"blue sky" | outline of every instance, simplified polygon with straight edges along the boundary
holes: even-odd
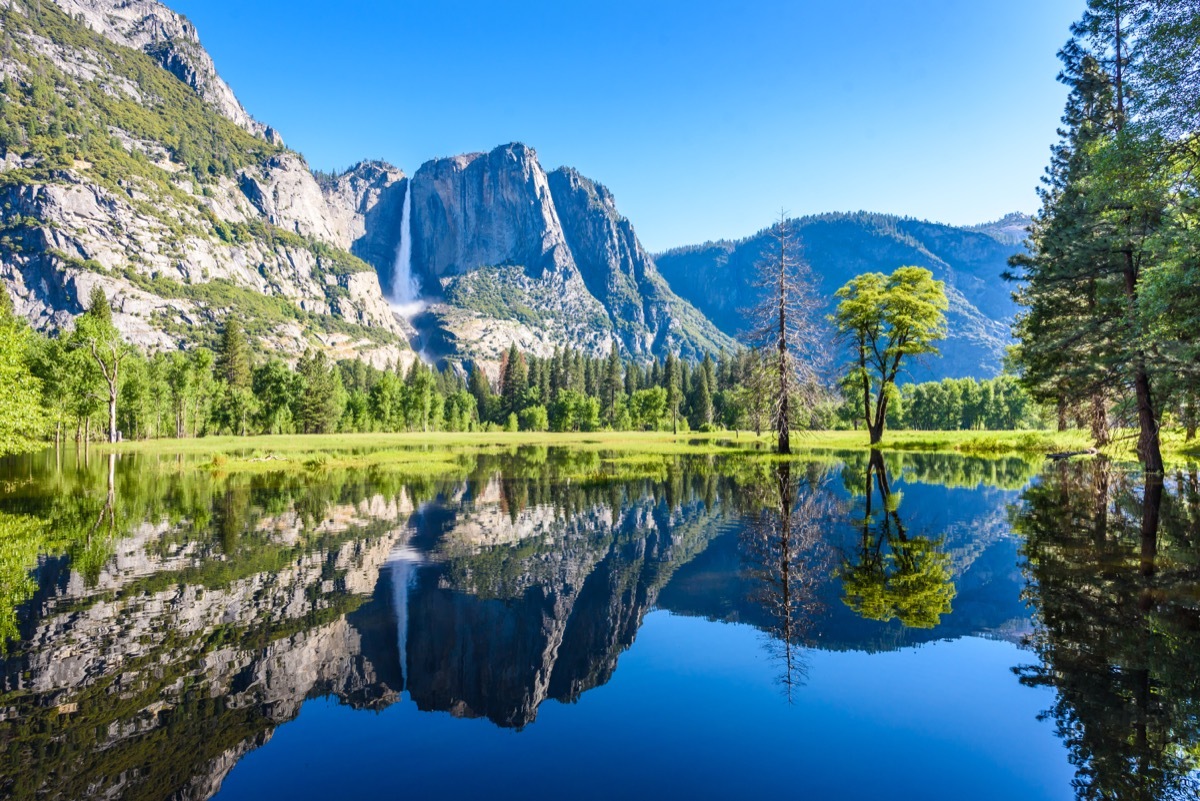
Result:
[[[166,0],[195,23],[219,70],[254,116],[272,125],[318,169],[343,168],[363,158],[383,158],[411,173],[427,159],[522,141],[534,147],[547,170],[565,163],[608,186],[650,250],[713,239],[743,237],[767,225],[782,207],[795,214],[866,209],[966,225],[1037,207],[1035,192],[1065,99],[1055,56],[1084,0],[844,0],[840,2],[677,2],[673,0],[510,2],[347,0]]]

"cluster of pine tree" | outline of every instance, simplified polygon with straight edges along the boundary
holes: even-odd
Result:
[[[0,310],[0,374],[12,390],[0,404],[0,452],[33,448],[46,439],[87,441],[102,434],[111,440],[287,433],[511,430],[516,431],[685,430],[741,427],[761,429],[769,422],[764,361],[751,351],[707,357],[695,365],[672,356],[646,364],[622,361],[615,352],[601,359],[563,348],[547,359],[520,352],[514,345],[503,358],[498,381],[492,381],[481,367],[436,369],[417,360],[406,369],[380,369],[359,360],[332,361],[320,350],[309,350],[293,366],[279,357],[257,358],[251,340],[236,319],[226,321],[217,347],[143,354],[122,340],[103,291],[96,288],[73,333],[55,337],[39,335],[14,316],[5,292]]]
[[[761,389],[765,380],[765,364],[753,351],[707,355],[697,364],[671,356],[645,364],[623,361],[614,350],[606,357],[591,357],[577,350],[557,348],[551,356],[544,358],[520,352],[514,344],[502,359],[498,387],[494,390],[481,371],[472,369],[468,382],[481,422],[514,430],[546,431],[639,430],[688,431],[742,428],[761,430],[768,422],[767,395]]]
[[[1013,259],[1014,277],[1024,283],[1016,298],[1026,307],[1015,328],[1020,344],[1015,355],[1025,383],[1037,400],[1059,407],[1059,425],[1065,427],[1076,409],[1086,409],[1097,444],[1109,442],[1111,424],[1131,423],[1139,429],[1138,452],[1145,467],[1155,474],[1163,469],[1159,432],[1167,411],[1177,412],[1191,437],[1195,434],[1200,376],[1200,307],[1195,289],[1200,280],[1200,210],[1195,199],[1200,195],[1200,83],[1196,79],[1196,64],[1200,62],[1200,4],[1193,0],[1091,0],[1060,55],[1064,66],[1060,78],[1071,90],[1042,194],[1042,209],[1032,225],[1030,254]]]

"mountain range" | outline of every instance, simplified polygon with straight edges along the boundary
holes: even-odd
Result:
[[[363,161],[338,174],[314,173],[273,128],[253,119],[218,73],[191,23],[155,0],[15,0],[0,10],[0,274],[19,312],[41,330],[69,329],[95,285],[103,286],[125,338],[148,350],[213,343],[225,318],[235,314],[264,348],[292,358],[314,345],[339,358],[356,355],[378,365],[411,363],[417,355],[494,364],[511,344],[544,355],[563,345],[645,359],[673,352],[689,359],[736,346],[744,327],[739,310],[752,304],[751,268],[761,252],[767,231],[737,242],[721,241],[650,255],[606,187],[567,167],[545,170],[533,149],[521,144],[429,161],[411,175],[381,161]],[[858,272],[924,265],[946,282],[952,306],[943,357],[919,367],[913,377],[992,375],[1000,368],[1014,306],[998,274],[1020,245],[1027,219],[1017,215],[969,229],[861,212],[797,220],[808,259],[826,297]],[[421,287],[418,304],[398,289],[411,281]]]

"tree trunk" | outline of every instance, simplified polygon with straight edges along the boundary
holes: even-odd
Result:
[[[1149,376],[1141,353],[1135,367],[1135,393],[1137,402],[1139,425],[1139,435],[1138,452],[1147,473],[1161,474],[1164,469],[1157,419],[1154,412],[1153,401]]]
[[[886,418],[887,398],[886,393],[882,389],[880,395],[876,402],[875,420],[867,420],[870,437],[870,445],[876,445],[881,441],[885,428]]]
[[[787,379],[787,363],[786,346],[781,337],[780,348],[780,373],[781,377],[779,406],[777,426],[778,431],[777,452],[781,454],[790,454],[790,391]]]
[[[118,441],[117,418],[117,391],[115,386],[110,386],[109,403],[109,434],[108,438],[110,443],[115,443]]]
[[[1096,447],[1102,447],[1108,445],[1111,440],[1108,424],[1106,403],[1102,394],[1098,392],[1093,394],[1091,405],[1091,417],[1090,421],[1092,438]]]
[[[1066,431],[1068,426],[1067,423],[1067,405],[1065,399],[1060,398],[1057,404],[1057,430],[1060,432]]]

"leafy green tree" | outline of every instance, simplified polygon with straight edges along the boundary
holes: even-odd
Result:
[[[657,429],[661,420],[666,417],[668,406],[668,391],[661,386],[636,390],[631,396],[628,405],[630,415],[633,426],[640,430],[650,430]]]
[[[866,423],[872,445],[881,441],[886,425],[888,403],[901,370],[914,358],[939,352],[934,343],[946,335],[945,313],[948,305],[943,282],[934,280],[931,271],[918,267],[899,267],[889,277],[877,272],[855,277],[835,294],[841,300],[832,319],[842,337],[849,343],[852,355],[850,373],[861,394],[863,417]]]
[[[169,354],[166,358],[165,380],[174,427],[174,435],[177,439],[187,436],[187,420],[195,388],[192,363],[184,352],[176,351]]]
[[[133,351],[124,341],[113,322],[111,306],[102,288],[97,284],[91,291],[88,310],[78,318],[72,339],[76,347],[89,355],[99,373],[108,404],[108,442],[118,442],[117,410],[121,383],[121,367]]]
[[[599,400],[574,390],[564,390],[550,407],[548,415],[551,428],[555,431],[594,431],[600,427]]]
[[[465,390],[457,390],[446,397],[444,405],[444,416],[446,423],[446,429],[450,431],[469,431],[477,420],[477,409],[474,395]]]
[[[397,375],[390,371],[385,371],[370,391],[369,400],[369,406],[372,415],[384,431],[396,431],[403,427],[403,411],[402,407],[404,387]]]
[[[64,425],[70,417],[72,405],[68,393],[70,385],[70,354],[63,339],[46,337],[29,337],[30,353],[30,369],[40,386],[40,409],[45,413],[48,423],[53,426],[56,449],[61,443]],[[21,403],[23,407],[30,408],[26,403]],[[6,341],[12,338],[6,335]]]
[[[205,348],[198,348],[190,352],[188,361],[191,369],[192,383],[191,399],[192,413],[193,437],[197,437],[206,430],[211,419],[213,406],[218,396],[219,389],[214,372],[215,358],[213,352]]]
[[[519,421],[520,430],[534,432],[543,432],[549,430],[549,420],[548,411],[545,406],[538,405],[526,407],[520,414]]]
[[[0,387],[4,387],[0,394],[0,455],[35,449],[38,438],[43,434],[47,421],[42,405],[42,383],[31,371],[30,361],[31,337],[26,325],[14,316],[8,292],[0,286]]]

